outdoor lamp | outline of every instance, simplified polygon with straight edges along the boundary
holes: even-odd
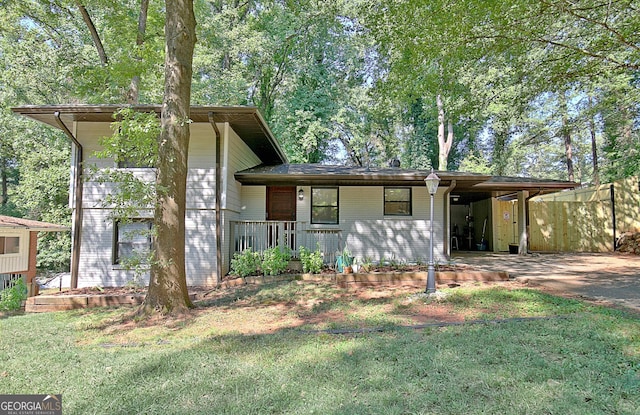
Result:
[[[428,191],[431,196],[435,195],[437,191],[440,180],[440,179],[434,172],[432,168],[431,172],[424,180]]]
[[[302,201],[303,199],[304,201],[304,191],[305,190],[301,189],[298,192],[298,199]]]
[[[428,191],[430,195],[430,223],[429,256],[427,280],[427,285],[425,293],[430,294],[436,292],[435,275],[435,266],[433,258],[433,235],[434,199],[434,195],[436,194],[440,180],[440,178],[436,175],[432,169],[430,174],[424,179]]]

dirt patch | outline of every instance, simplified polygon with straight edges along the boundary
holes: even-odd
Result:
[[[108,296],[123,295],[146,294],[147,290],[147,287],[82,287],[84,288],[70,289],[64,289],[61,291],[51,291],[41,292],[42,295],[58,296],[83,295],[88,296]],[[188,288],[189,293],[201,296],[210,291],[215,289],[215,287],[194,286]]]

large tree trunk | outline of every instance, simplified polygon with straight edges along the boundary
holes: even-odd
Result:
[[[185,265],[185,222],[187,159],[189,140],[189,124],[193,53],[196,40],[195,29],[196,24],[192,0],[165,0],[166,12],[165,35],[166,39],[165,58],[165,90],[161,117],[162,131],[159,138],[159,153],[157,179],[157,199],[154,221],[156,233],[154,240],[155,257],[151,265],[151,275],[148,292],[141,310],[145,313],[156,311],[164,313],[178,314],[192,307],[187,291]]]
[[[439,164],[438,169],[440,171],[447,171],[448,167],[448,157],[453,141],[453,127],[450,119],[448,123],[448,133],[446,141],[445,138],[445,119],[444,106],[440,95],[437,95],[438,123]]]

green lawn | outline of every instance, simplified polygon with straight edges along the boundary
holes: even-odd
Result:
[[[376,290],[367,290],[358,297],[330,285],[284,282],[221,292],[188,317],[151,324],[129,320],[129,310],[97,310],[6,316],[0,319],[0,394],[62,393],[64,414],[309,414],[640,414],[640,323],[639,316],[525,289],[509,289],[504,287],[455,289],[443,303],[434,303],[400,290],[376,297]],[[548,317],[534,320],[411,329],[403,326],[418,322],[429,322],[428,313],[456,321],[480,318]],[[385,331],[342,335],[309,332],[316,329],[385,327]]]

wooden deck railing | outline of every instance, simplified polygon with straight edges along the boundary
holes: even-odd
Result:
[[[289,221],[231,221],[231,239],[233,243],[231,255],[249,249],[255,252],[261,252],[274,246],[287,247],[291,250],[293,258],[299,258],[299,248],[302,246],[312,251],[320,248],[324,256],[324,263],[331,265],[336,262],[335,251],[341,251],[343,246],[341,229],[326,229],[309,227],[307,222]]]

